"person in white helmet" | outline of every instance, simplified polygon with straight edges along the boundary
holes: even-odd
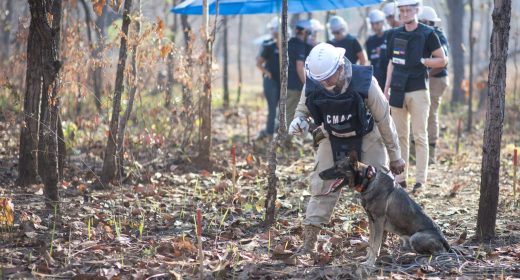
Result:
[[[263,138],[267,138],[271,139],[275,131],[275,127],[276,113],[280,95],[280,67],[278,35],[279,22],[279,18],[277,16],[271,20],[267,26],[271,34],[271,38],[263,42],[258,56],[256,66],[261,71],[263,79],[264,96],[266,97],[268,108],[268,114],[265,128],[259,132],[256,138],[258,140]]]
[[[449,85],[448,73],[447,66],[439,68],[433,68],[429,69],[429,85],[431,105],[430,106],[427,129],[428,131],[429,155],[429,164],[435,164],[436,160],[436,146],[439,135],[439,130],[438,111],[441,101],[442,96]],[[439,38],[442,48],[446,57],[449,55],[449,46],[448,41],[441,28],[440,28],[434,24],[441,21],[432,7],[423,5],[421,13],[417,16],[420,22],[429,26],[432,27]]]
[[[374,76],[377,80],[381,88],[384,88],[386,77],[387,63],[384,63],[386,55],[386,47],[384,27],[385,15],[382,11],[378,10],[374,10],[369,13],[368,18],[369,21],[374,34],[368,37],[367,41],[365,43],[365,47],[370,63],[373,67],[374,72]]]
[[[311,34],[308,39],[307,42],[309,45],[313,47],[319,43],[320,43],[319,36],[320,32],[324,30],[324,27],[319,20],[315,19],[310,19],[311,29]],[[310,52],[310,49],[307,51]]]
[[[402,24],[399,20],[397,13],[398,13],[396,2],[389,2],[384,5],[383,10],[385,14],[388,25],[392,28],[396,28],[402,26]]]
[[[289,61],[288,72],[287,98],[286,105],[286,123],[288,123],[292,120],[297,105],[299,101],[304,82],[305,82],[304,62],[310,49],[312,48],[307,42],[308,38],[312,32],[311,22],[308,20],[300,20],[296,23],[295,30],[295,34],[288,42],[288,57]]]
[[[334,38],[326,42],[336,47],[340,47],[346,49],[346,56],[352,64],[366,65],[366,56],[359,42],[355,37],[348,33],[347,24],[342,17],[338,16],[332,16],[327,24],[329,30],[332,34]]]
[[[314,252],[318,232],[323,224],[328,223],[339,196],[340,192],[329,192],[331,181],[320,180],[319,173],[324,170],[333,167],[334,163],[345,157],[350,151],[355,150],[361,157],[361,161],[383,171],[388,172],[388,157],[390,161],[390,170],[399,175],[404,169],[405,163],[401,156],[396,130],[390,114],[390,109],[388,103],[372,73],[372,67],[368,66],[353,65],[345,56],[345,49],[336,47],[327,43],[320,43],[313,48],[306,60],[305,67],[307,76],[302,96],[298,105],[294,119],[291,123],[288,131],[290,135],[305,135],[309,127],[308,118],[311,117],[323,136],[318,142],[318,147],[316,157],[316,168],[311,177],[311,197],[306,210],[306,216],[304,222],[304,244],[296,254],[305,254]]]
[[[412,192],[420,190],[427,183],[428,161],[429,152],[428,145],[427,124],[430,102],[430,96],[427,85],[428,73],[427,68],[441,68],[446,66],[447,60],[438,38],[433,29],[421,23],[418,23],[417,16],[419,12],[420,0],[400,0],[396,2],[399,9],[400,19],[405,25],[401,27],[390,30],[387,37],[387,55],[391,62],[388,66],[385,88],[385,96],[389,97],[389,102],[392,108],[392,114],[399,136],[399,141],[401,149],[401,156],[407,163],[409,159],[409,148],[410,118],[412,118],[412,131],[415,142],[416,166],[415,182]],[[402,186],[406,188],[407,170],[403,174],[395,178]]]

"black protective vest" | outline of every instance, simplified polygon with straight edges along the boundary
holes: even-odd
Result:
[[[340,94],[332,94],[325,89],[320,83],[309,78],[307,78],[305,87],[306,105],[317,126],[323,124],[328,133],[332,148],[334,161],[342,160],[351,150],[356,150],[361,156],[362,137],[372,131],[374,123],[372,116],[366,108],[365,99],[368,99],[368,91],[371,85],[372,77],[372,66],[366,66],[352,65],[352,79],[346,91]]]
[[[409,78],[424,78],[424,83],[426,83],[427,73],[427,68],[420,61],[423,55],[427,39],[435,30],[419,22],[417,29],[411,32],[407,32],[404,26],[397,28],[393,31],[392,38],[391,50],[393,67],[391,86],[392,91],[389,102],[391,106],[402,108],[407,82]]]

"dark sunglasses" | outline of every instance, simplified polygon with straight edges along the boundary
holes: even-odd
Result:
[[[338,35],[342,33],[342,31],[333,31],[332,34],[334,35]]]

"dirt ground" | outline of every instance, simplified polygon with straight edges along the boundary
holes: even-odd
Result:
[[[507,279],[520,278],[520,206],[514,206],[512,192],[512,147],[507,144],[514,135],[504,134],[499,209],[497,220],[497,239],[491,244],[479,244],[473,241],[478,207],[483,126],[478,124],[475,132],[461,135],[459,150],[456,154],[456,123],[447,121],[451,116],[444,116],[438,163],[430,167],[429,183],[423,192],[413,197],[439,225],[454,248],[453,252],[433,257],[401,253],[395,236],[389,236],[375,268],[369,269],[359,265],[366,252],[368,236],[366,216],[355,193],[344,189],[330,223],[320,233],[318,242],[319,256],[291,258],[289,253],[301,245],[302,222],[309,197],[308,185],[313,166],[313,150],[309,140],[294,139],[292,147],[279,150],[278,175],[281,181],[278,193],[276,225],[267,231],[262,226],[266,180],[266,141],[247,142],[245,131],[249,129],[252,138],[261,125],[255,123],[248,129],[244,120],[247,113],[241,109],[230,114],[215,110],[214,144],[213,149],[214,169],[204,170],[191,163],[189,151],[180,151],[175,144],[151,137],[127,159],[126,177],[122,184],[107,190],[95,190],[91,187],[101,167],[103,143],[91,141],[78,148],[79,152],[67,158],[68,163],[61,187],[61,223],[43,213],[42,185],[35,185],[25,188],[15,187],[17,156],[18,128],[5,120],[1,120],[3,135],[0,152],[0,196],[13,199],[15,213],[15,226],[2,228],[0,244],[0,279],[34,278],[71,279],[193,279],[201,277],[194,223],[196,208],[202,211],[203,249],[202,278],[209,279],[313,279],[388,278],[400,279],[419,278],[474,278]],[[234,143],[237,151],[236,184],[232,183],[233,173],[231,150]],[[261,111],[255,122],[261,123],[265,117]]]

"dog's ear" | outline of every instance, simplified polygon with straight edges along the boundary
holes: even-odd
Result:
[[[358,159],[358,155],[356,150],[351,150],[349,153],[349,161],[352,167],[355,167],[353,168],[357,169],[359,160]]]

